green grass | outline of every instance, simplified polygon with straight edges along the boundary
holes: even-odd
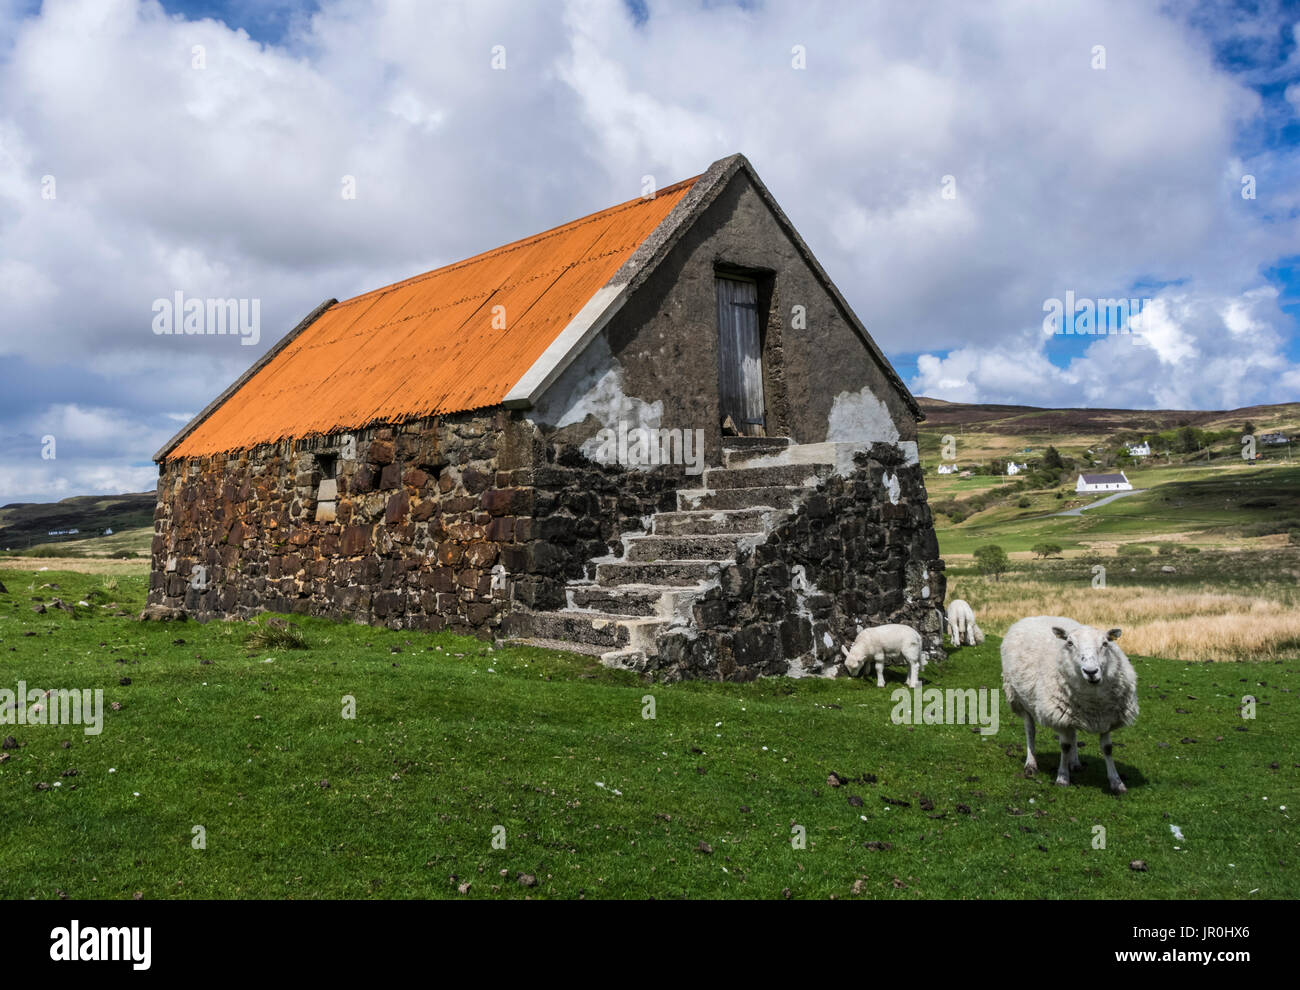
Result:
[[[1085,737],[1085,770],[1070,789],[1054,787],[1055,744],[1040,732],[1038,777],[1022,779],[1022,729],[1004,709],[1000,733],[986,739],[965,726],[898,726],[888,718],[902,671],[891,671],[886,691],[857,679],[649,685],[574,655],[527,649],[490,650],[477,640],[295,618],[310,648],[246,653],[246,623],[139,623],[110,613],[140,608],[146,583],[128,576],[110,593],[96,576],[5,571],[10,595],[0,595],[0,687],[100,688],[123,708],[107,712],[102,735],[86,736],[79,727],[6,726],[21,744],[0,767],[0,894],[7,898],[183,898],[458,897],[452,876],[472,883],[468,897],[781,897],[846,897],[859,878],[862,897],[1290,898],[1300,894],[1300,857],[1295,830],[1298,663],[1195,665],[1139,658],[1142,714],[1137,727],[1117,733],[1117,758],[1131,790],[1120,799],[1107,793],[1095,737]],[[927,687],[997,687],[998,643],[992,638],[926,669]],[[91,602],[74,613],[33,614],[30,598]],[[1258,719],[1243,721],[1237,707],[1247,692],[1259,698]],[[791,848],[792,823],[807,830],[807,849]],[[1093,849],[1094,824],[1106,827],[1106,849]],[[206,828],[206,849],[191,848],[195,825]],[[341,718],[345,694],[356,700],[356,718]],[[654,696],[657,718],[642,718],[645,695]],[[506,849],[491,846],[496,825],[505,827]],[[532,889],[516,882],[519,873],[538,878]],[[851,782],[828,787],[832,771]]]

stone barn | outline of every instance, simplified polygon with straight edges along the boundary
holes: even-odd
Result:
[[[409,280],[318,307],[161,449],[149,602],[155,615],[178,609],[200,620],[268,611],[325,616],[401,629],[449,630],[574,649],[666,679],[842,674],[840,649],[865,625],[901,621],[921,629],[932,656],[940,651],[944,576],[916,449],[920,408],[743,155],[718,161],[700,176]]]

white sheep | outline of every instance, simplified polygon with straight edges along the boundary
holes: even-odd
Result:
[[[908,687],[920,687],[919,671],[925,667],[927,660],[924,654],[921,634],[916,630],[903,624],[886,624],[859,631],[851,650],[842,646],[842,651],[846,657],[845,664],[851,676],[858,674],[870,658],[876,661],[877,687],[884,687],[883,673],[886,657],[897,657],[909,665]]]
[[[1035,616],[1019,620],[1006,633],[1001,646],[1004,691],[1013,712],[1023,716],[1026,733],[1025,776],[1033,776],[1037,771],[1034,747],[1036,721],[1056,731],[1062,752],[1056,783],[1068,787],[1070,770],[1082,768],[1076,739],[1078,730],[1099,733],[1110,789],[1118,794],[1127,791],[1114,766],[1110,732],[1134,724],[1138,714],[1136,672],[1117,642],[1122,630],[1114,627],[1107,632],[1063,617]]]
[[[955,599],[948,605],[946,618],[948,622],[951,646],[974,646],[982,644],[986,638],[976,623],[973,610],[967,602],[961,599]]]

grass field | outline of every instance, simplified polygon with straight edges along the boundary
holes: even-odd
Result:
[[[1040,733],[1038,777],[1024,780],[1022,729],[1004,709],[998,734],[986,738],[967,725],[896,725],[889,719],[900,670],[883,691],[856,679],[648,685],[574,655],[526,649],[492,650],[477,640],[302,620],[307,649],[245,650],[245,623],[138,623],[112,613],[139,610],[147,581],[70,573],[5,571],[0,605],[1,687],[102,688],[109,710],[100,736],[73,726],[3,726],[16,743],[0,766],[6,828],[0,831],[0,894],[7,898],[579,897],[918,898],[1295,898],[1300,892],[1296,804],[1297,657],[1266,663],[1199,664],[1136,657],[1142,713],[1137,726],[1117,734],[1117,759],[1130,793],[1110,796],[1093,736],[1084,739],[1085,770],[1068,790],[1054,786],[1055,742]],[[927,667],[926,686],[995,689],[999,683],[998,641]],[[29,607],[54,595],[89,606],[37,615]],[[1244,720],[1239,709],[1247,693],[1258,698],[1257,718]],[[792,826],[806,829],[806,849],[793,848]],[[344,695],[355,698],[355,719],[342,718]],[[505,849],[493,848],[494,827],[504,827]],[[206,848],[194,849],[196,825],[205,829]],[[651,695],[656,718],[643,718]]]
[[[1023,509],[1014,502],[992,506],[955,525],[936,513],[936,529],[943,555],[969,554],[980,545],[995,543],[1008,551],[1027,551],[1040,542],[1052,542],[1070,551],[1112,546],[1127,542],[1153,542],[1173,538],[1203,546],[1243,546],[1245,527],[1293,520],[1300,527],[1300,468],[1277,467],[1264,469],[1242,469],[1169,472],[1168,478],[1153,470],[1145,477],[1135,471],[1131,477],[1135,487],[1148,489],[1075,516],[1048,515],[1096,500],[1100,497],[1057,500],[1051,492],[1028,493],[1032,505]]]
[[[1021,616],[1059,613],[1102,628],[1123,627],[1125,648],[1136,652],[1190,661],[1269,660],[1300,656],[1300,548],[1279,547],[1270,551],[1171,553],[1142,557],[1090,556],[1016,562],[1010,572],[997,578],[979,575],[969,562],[949,565],[947,599],[962,598],[971,603],[985,632],[1002,633]]]

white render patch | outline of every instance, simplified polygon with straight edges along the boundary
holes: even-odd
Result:
[[[828,419],[827,442],[856,442],[866,444],[879,441],[894,443],[898,442],[900,435],[894,420],[884,403],[873,393],[869,385],[856,392],[842,391],[835,399]]]
[[[897,474],[892,475],[886,474],[882,477],[882,484],[886,490],[891,504],[898,504],[901,489]]]
[[[586,355],[583,350],[608,323],[626,301],[626,285],[613,286],[607,285],[597,291],[517,383],[504,400],[504,404],[510,408],[535,405],[553,385],[566,376],[569,370]]]
[[[649,403],[624,393],[624,372],[603,334],[597,336],[536,403],[531,420],[559,428],[585,422],[589,416],[595,418],[602,429],[618,430],[621,422],[630,431],[636,429],[658,429],[664,412],[662,399]],[[604,445],[601,438],[593,436],[581,448],[584,455],[593,460]],[[633,464],[647,469],[654,466]]]

